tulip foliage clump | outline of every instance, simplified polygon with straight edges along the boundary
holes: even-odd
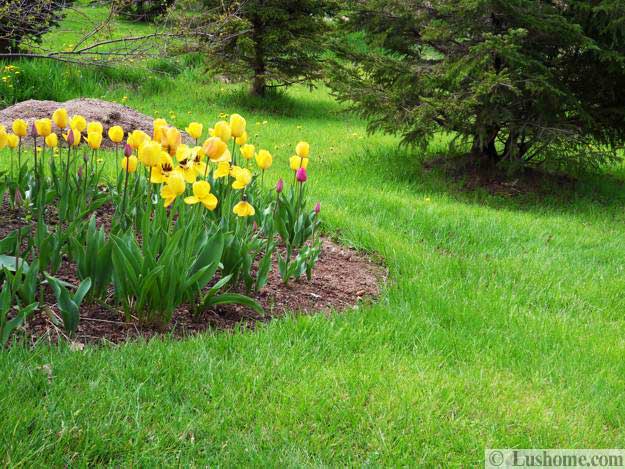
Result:
[[[318,203],[311,209],[306,201],[310,145],[300,141],[288,163],[294,177],[286,183],[280,178],[266,190],[274,160],[272,153],[249,142],[245,119],[237,113],[215,123],[206,133],[201,123],[193,122],[183,132],[162,119],[156,119],[150,136],[145,131],[114,126],[105,130],[100,122],[88,122],[81,115],[68,116],[66,109],[58,109],[51,117],[30,122],[16,118],[10,130],[0,127],[0,146],[8,160],[1,187],[5,199],[24,224],[0,241],[0,274],[4,303],[11,302],[0,324],[4,329],[25,321],[28,314],[46,307],[46,288],[57,299],[58,321],[71,336],[79,326],[81,302],[100,302],[124,312],[126,319],[165,327],[178,307],[185,305],[196,314],[220,304],[237,303],[262,312],[262,308],[249,294],[264,287],[274,264],[284,283],[304,275],[310,277],[320,251]],[[62,258],[68,258],[74,263],[78,286],[63,280]],[[103,141],[111,142],[113,150],[104,151]],[[101,213],[107,213],[107,223],[101,222]]]

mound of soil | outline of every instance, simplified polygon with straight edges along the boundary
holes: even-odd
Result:
[[[265,314],[261,315],[247,308],[237,305],[228,305],[209,310],[194,316],[187,305],[182,306],[175,311],[172,323],[165,330],[140,326],[137,321],[126,321],[122,311],[105,304],[88,303],[82,304],[80,324],[74,343],[81,347],[86,343],[97,343],[106,342],[119,343],[129,339],[141,337],[146,338],[164,334],[180,337],[209,329],[230,329],[239,325],[252,328],[259,322],[265,322],[289,312],[304,314],[344,311],[356,307],[361,301],[374,299],[380,294],[380,285],[385,281],[386,271],[381,265],[362,253],[324,238],[322,242],[322,251],[310,281],[303,277],[284,286],[278,273],[276,255],[273,260],[273,267],[266,286],[257,293],[249,294],[265,308]],[[47,291],[45,297],[46,305],[32,315],[24,326],[29,341],[33,344],[40,341],[54,343],[65,336],[62,330],[57,324],[60,317],[51,291]],[[0,217],[0,239],[24,223],[18,212],[11,210],[5,202]],[[77,285],[76,267],[66,259],[56,277]],[[104,206],[96,214],[98,225],[106,227],[110,222],[112,207]],[[54,223],[53,216],[47,222]]]
[[[29,125],[36,119],[51,117],[53,112],[62,106],[67,109],[69,116],[79,114],[85,117],[87,121],[100,121],[104,128],[103,146],[112,147],[113,143],[109,140],[107,132],[110,127],[117,125],[121,126],[125,131],[141,130],[151,135],[153,126],[153,117],[141,113],[129,107],[119,104],[92,98],[79,98],[62,103],[51,101],[29,100],[21,102],[0,111],[0,124],[10,129],[14,119],[21,118],[27,121]],[[61,132],[53,123],[53,128],[57,133]]]

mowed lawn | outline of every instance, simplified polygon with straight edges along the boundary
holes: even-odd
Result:
[[[382,257],[390,274],[379,301],[338,314],[288,317],[250,331],[216,332],[180,341],[167,338],[112,347],[87,347],[78,353],[65,346],[14,347],[0,354],[0,417],[0,462],[9,466],[112,465],[334,466],[339,465],[482,465],[485,447],[552,448],[625,447],[625,322],[625,199],[621,171],[581,178],[574,191],[556,190],[549,196],[494,197],[480,191],[468,193],[436,171],[423,171],[421,151],[398,149],[396,138],[366,135],[365,123],[345,114],[324,89],[293,88],[286,96],[266,102],[248,99],[240,86],[213,83],[200,68],[189,68],[157,90],[136,85],[110,86],[99,93],[109,99],[128,97],[128,105],[150,114],[166,117],[182,128],[193,119],[209,125],[223,113],[239,112],[247,117],[253,141],[275,154],[270,180],[288,175],[287,160],[299,139],[311,141],[310,190],[321,202],[325,231],[346,243]]]

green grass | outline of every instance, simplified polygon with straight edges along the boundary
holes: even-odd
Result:
[[[311,466],[362,465],[482,465],[484,447],[624,447],[625,394],[621,378],[625,372],[625,278],[623,169],[581,180],[573,192],[557,192],[550,196],[494,197],[480,191],[466,193],[437,173],[421,170],[418,152],[399,151],[392,137],[366,136],[364,122],[345,116],[323,88],[310,93],[300,87],[268,103],[247,99],[239,86],[209,83],[197,69],[187,69],[156,93],[151,87],[103,85],[94,97],[105,93],[108,99],[130,98],[128,104],[150,114],[168,117],[173,110],[180,128],[193,119],[209,124],[222,112],[241,111],[247,118],[255,141],[275,153],[273,176],[286,174],[287,159],[299,138],[312,142],[310,182],[322,205],[325,228],[344,242],[381,255],[391,272],[380,302],[340,314],[284,318],[252,331],[216,332],[181,341],[167,339],[130,343],[117,347],[88,347],[80,353],[61,347],[14,348],[0,355],[0,375],[4,377],[0,401],[0,461],[7,465],[225,465]]]

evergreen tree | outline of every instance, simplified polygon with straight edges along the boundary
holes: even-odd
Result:
[[[64,9],[72,4],[74,0],[2,0],[0,4],[0,53],[16,53],[22,44],[30,42],[35,43],[41,42],[41,37],[51,29],[58,25],[65,15]]]
[[[199,22],[205,22],[210,33],[207,37],[208,57],[214,69],[221,70],[229,76],[251,79],[253,94],[264,95],[268,87],[285,86],[300,82],[310,83],[321,76],[321,56],[326,49],[326,36],[330,28],[330,18],[337,10],[337,2],[333,0],[200,0],[203,14],[182,16],[188,27],[197,28]],[[188,0],[181,5],[184,10],[191,11],[193,7]]]
[[[132,21],[141,22],[153,22],[166,14],[168,9],[174,4],[174,0],[114,0],[113,5],[114,9],[119,16]]]
[[[402,134],[405,143],[425,144],[435,132],[446,131],[471,143],[473,152],[493,162],[505,161],[520,165],[540,161],[576,161],[593,166],[613,157],[625,134],[625,1],[616,0],[358,0],[353,2],[344,25],[349,32],[363,32],[369,47],[364,51],[350,50],[341,44],[336,48],[340,54],[330,83],[338,97],[353,104],[354,109],[370,120],[370,129]]]

